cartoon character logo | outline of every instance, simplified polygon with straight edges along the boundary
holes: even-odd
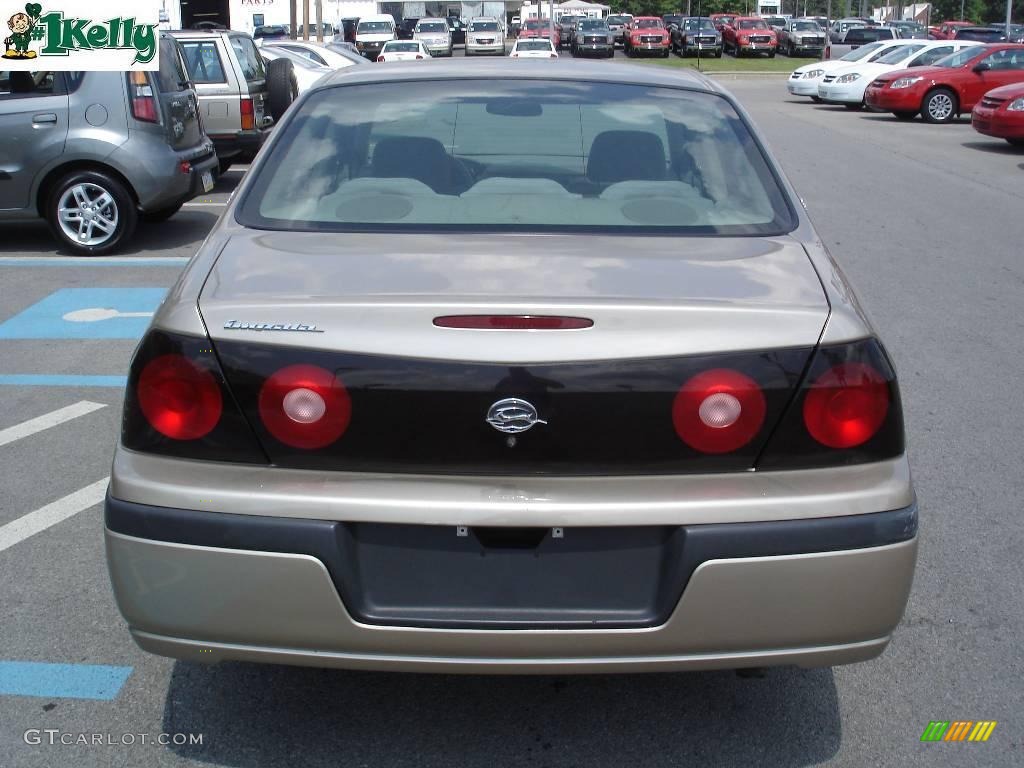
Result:
[[[37,3],[27,3],[25,7],[25,13],[16,13],[9,18],[7,24],[11,31],[11,35],[4,40],[6,50],[2,58],[9,59],[28,59],[35,58],[37,54],[29,49],[33,31],[40,18],[42,11],[41,5]]]

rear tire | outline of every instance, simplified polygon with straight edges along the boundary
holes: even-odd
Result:
[[[298,86],[292,62],[286,59],[276,59],[268,62],[266,80],[268,89],[267,102],[270,113],[274,120],[275,124],[279,122],[298,94]]]
[[[844,106],[847,110],[854,111],[858,111],[862,110],[865,106],[863,102],[857,103],[845,103]]]
[[[821,103],[822,99],[818,96],[816,96],[812,95],[810,97],[813,103]]]
[[[927,93],[922,103],[921,114],[926,122],[937,124],[949,123],[958,115],[957,97],[949,88],[939,87]]]
[[[61,178],[51,189],[44,204],[45,217],[51,231],[58,241],[77,255],[94,256],[111,252],[131,237],[136,227],[138,217],[136,203],[128,189],[119,180],[106,173],[92,170],[72,172]]]

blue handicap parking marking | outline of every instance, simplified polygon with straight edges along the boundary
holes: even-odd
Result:
[[[70,288],[57,291],[0,324],[0,339],[136,339],[142,336],[153,314],[166,294],[167,288],[143,287],[119,288]]]
[[[0,661],[0,694],[54,698],[66,698],[104,700],[114,700],[132,672],[133,667],[79,664],[63,664],[31,662]]]

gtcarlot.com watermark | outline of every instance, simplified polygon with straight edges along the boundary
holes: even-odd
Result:
[[[169,746],[202,745],[204,735],[191,733],[161,733],[157,734],[141,733],[106,733],[64,732],[57,729],[29,729],[24,732],[23,737],[24,742],[29,745],[125,746],[148,745]]]

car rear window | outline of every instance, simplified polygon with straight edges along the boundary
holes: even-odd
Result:
[[[793,228],[792,208],[748,127],[726,98],[710,93],[627,84],[499,79],[380,83],[324,89],[307,98],[273,143],[236,215],[242,224],[267,229],[329,231],[512,231],[681,232],[696,234],[780,234]]]
[[[553,51],[553,47],[550,41],[543,39],[525,39],[517,41],[516,46],[516,50],[521,51],[535,51],[540,50],[549,51]]]
[[[247,82],[257,81],[265,78],[265,71],[263,61],[258,52],[252,39],[248,37],[239,35],[232,35],[230,39],[232,48],[239,62],[244,77]]]

